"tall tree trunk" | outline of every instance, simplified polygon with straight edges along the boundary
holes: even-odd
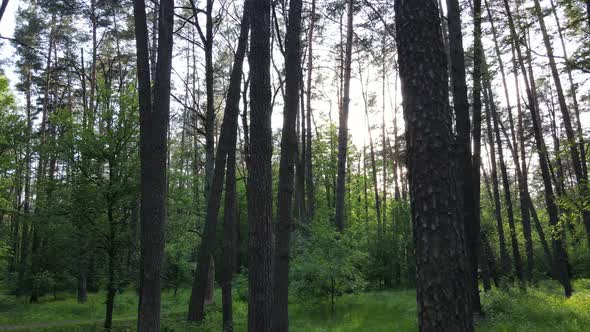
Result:
[[[107,202],[108,206],[107,210],[108,231],[106,247],[107,247],[107,287],[106,310],[106,315],[104,325],[105,331],[110,331],[112,327],[113,313],[117,288],[116,281],[116,268],[117,242],[116,222],[114,218],[114,211],[112,198],[107,197]],[[109,179],[114,174],[109,171]],[[112,170],[112,164],[109,163],[109,170]]]
[[[545,201],[549,218],[549,222],[552,227],[556,227],[558,223],[558,213],[550,177],[546,154],[546,150],[537,108],[536,101],[529,83],[533,81],[533,77],[529,77],[526,72],[526,68],[520,47],[517,43],[515,47],[526,90],[529,110],[530,110],[533,122],[533,128],[541,172],[543,180]],[[554,256],[554,270],[563,286],[565,296],[570,297],[573,291],[567,267],[568,265],[567,257],[564,246],[560,238],[556,234],[552,234],[552,244]],[[503,0],[509,25],[511,36],[513,40],[519,40],[508,1]]]
[[[496,287],[500,287],[496,265],[496,259],[493,251],[487,236],[484,231],[482,233],[482,251],[484,251],[486,255],[486,263],[489,267],[490,273]],[[484,167],[480,165],[481,171],[483,174],[484,182],[486,187],[489,200],[492,201],[494,200],[490,184],[490,180]],[[488,113],[487,110],[486,108],[486,113]]]
[[[495,108],[495,104],[490,104],[491,114],[493,125],[500,166],[501,175],[504,193],[504,196],[507,214],[510,232],[513,258],[516,276],[521,283],[523,280],[522,266],[519,247],[515,226],[513,208],[511,194],[510,184],[504,158],[503,147],[500,134],[499,125],[500,120]],[[492,91],[486,92],[491,95]]]
[[[406,127],[412,216],[414,227],[419,331],[474,331],[469,289],[464,286],[470,273],[469,265],[466,261],[464,224],[461,217],[460,206],[454,198],[461,195],[456,182],[457,173],[452,134],[451,113],[448,103],[447,72],[439,18],[436,2],[423,0],[407,1],[396,0],[395,4],[398,54]],[[423,56],[415,56],[418,49]],[[436,208],[431,204],[436,201]]]
[[[345,222],[345,194],[347,153],[348,139],[348,119],[350,99],[350,87],[351,67],[353,28],[353,0],[347,0],[347,23],[346,42],[344,58],[343,73],[343,88],[340,113],[339,118],[338,145],[337,172],[336,195],[335,218],[335,223],[336,227],[340,232],[344,232]]]
[[[313,36],[315,25],[315,12],[316,0],[311,0],[311,8],[308,35],[307,83],[306,102],[307,106],[306,127],[307,132],[306,145],[307,143],[305,159],[306,182],[307,204],[307,220],[309,221],[313,219],[315,212],[315,188],[313,176],[312,149],[312,130],[311,126],[312,108],[311,104],[312,94],[312,83],[313,61]]]
[[[386,65],[385,61],[386,47],[385,43],[386,41],[386,36],[387,35],[383,34],[382,41],[382,73],[381,71],[382,77],[381,76],[382,83],[382,121],[381,125],[382,133],[382,145],[381,149],[382,157],[382,192],[382,216],[383,228],[384,234],[386,229],[385,224],[386,224],[387,208],[387,149],[388,139],[386,131],[386,123],[385,118],[386,110],[385,93],[386,79],[385,81],[386,73]],[[385,282],[389,279],[386,277]]]
[[[16,296],[20,295],[23,291],[28,257],[28,235],[29,229],[28,227],[30,215],[31,191],[31,165],[32,143],[31,139],[32,133],[32,121],[31,80],[31,73],[30,70],[27,74],[26,89],[26,109],[27,115],[26,138],[27,145],[25,152],[25,175],[23,209],[23,216],[21,230],[20,250],[17,272]]]
[[[174,19],[174,0],[161,0],[159,8],[159,22],[158,27],[159,43],[152,103],[152,91],[150,79],[150,66],[148,46],[148,35],[145,2],[141,0],[134,0],[135,34],[136,38],[138,87],[140,114],[141,205],[140,209],[141,223],[141,258],[140,291],[138,317],[138,331],[160,331],[161,270],[164,251],[166,184],[167,133],[170,110],[170,80],[172,61],[173,29]]]
[[[496,226],[499,240],[500,256],[500,266],[502,274],[506,275],[510,273],[510,257],[507,249],[503,223],[501,209],[501,204],[498,181],[496,158],[496,154],[492,123],[492,113],[490,110],[491,102],[486,99],[486,119],[488,142],[490,149],[491,172],[490,177],[491,177],[494,206],[494,216],[496,220]],[[487,98],[487,94],[483,95]]]
[[[37,274],[41,261],[39,252],[40,246],[40,238],[39,229],[41,226],[40,219],[42,218],[44,205],[48,203],[46,193],[48,189],[46,176],[47,172],[48,157],[47,152],[42,148],[39,153],[36,176],[36,197],[35,206],[30,226],[31,232],[31,264],[30,271],[31,275]],[[57,60],[52,58],[52,51],[55,44],[55,36],[56,30],[55,26],[56,20],[55,15],[52,15],[51,21],[51,25],[49,34],[44,93],[42,111],[42,115],[39,134],[40,138],[40,146],[44,146],[47,141],[48,135],[51,135],[51,130],[49,123],[49,102],[51,93],[52,81],[52,61]],[[39,296],[37,287],[32,287],[31,291],[30,302],[37,302]]]
[[[292,218],[292,198],[294,175],[294,166],[297,156],[296,119],[300,101],[301,49],[300,45],[302,0],[291,0],[289,5],[288,22],[285,45],[286,56],[285,63],[286,70],[285,75],[285,104],[283,114],[283,125],[281,143],[281,152],[279,170],[279,179],[277,199],[278,204],[277,217],[274,268],[274,300],[272,317],[273,331],[277,332],[288,331],[289,327],[288,310],[288,297],[290,250],[290,238],[293,227]],[[300,187],[303,207],[304,198],[303,186]],[[301,112],[301,122],[305,124],[304,112]],[[302,125],[301,136],[305,138],[305,130]],[[305,151],[300,162],[304,164]],[[301,216],[305,216],[305,211],[301,209]],[[301,147],[305,149],[305,139]],[[302,179],[304,174],[300,174]]]
[[[363,147],[363,156],[362,154],[363,162],[363,181],[364,203],[364,213],[365,225],[367,230],[367,234],[368,234],[369,228],[368,223],[369,217],[368,208],[369,210],[368,201],[368,183],[367,168],[368,170],[366,151],[367,148],[365,143]]]
[[[479,293],[477,289],[477,265],[480,234],[479,236],[479,219],[474,210],[476,206],[474,193],[473,174],[479,170],[473,170],[470,135],[470,123],[463,48],[459,5],[458,0],[447,0],[450,56],[451,75],[453,98],[453,104],[456,122],[456,140],[455,144],[457,151],[459,177],[456,179],[460,194],[460,201],[463,221],[465,225],[466,257],[471,272],[466,280],[467,284],[470,289],[470,295],[472,310],[477,313],[482,311],[479,301]]]
[[[481,269],[483,288],[485,292],[491,291],[491,284],[490,279],[491,277],[490,266],[488,262],[488,254],[484,239],[486,236],[484,232],[481,233],[482,239],[481,241],[482,245],[482,250],[480,250],[479,264]]]
[[[398,130],[397,121],[398,117],[397,106],[397,85],[399,73],[397,69],[396,72],[394,86],[394,99],[395,99],[393,107],[393,123],[394,137],[393,156],[394,166],[393,164],[394,187],[394,197],[396,201],[400,201],[400,191],[398,179],[398,171],[401,171],[401,165],[404,164],[400,162],[400,156],[398,140]]]
[[[242,19],[238,44],[231,73],[224,114],[215,161],[212,185],[207,201],[205,224],[197,258],[197,266],[190,299],[187,319],[191,321],[201,321],[204,317],[204,307],[209,297],[207,293],[213,280],[209,278],[212,264],[212,258],[216,243],[216,230],[228,155],[235,147],[237,139],[237,129],[239,113],[240,92],[243,62],[248,42],[249,22],[249,3],[246,1]]]
[[[379,193],[378,176],[374,144],[372,134],[372,129],[370,123],[368,108],[368,91],[365,89],[368,89],[368,82],[369,77],[368,76],[366,82],[363,83],[362,69],[359,63],[359,76],[361,80],[363,101],[364,101],[364,107],[365,117],[367,124],[367,129],[369,137],[369,147],[371,167],[371,175],[373,184],[373,188],[375,203],[375,207],[377,223],[377,233],[379,238],[381,238],[383,231],[381,207],[381,202]]]
[[[473,187],[472,191],[473,215],[473,227],[467,227],[471,232],[466,235],[476,237],[476,238],[468,238],[469,253],[471,272],[471,297],[473,301],[473,311],[480,314],[482,311],[479,294],[478,277],[478,267],[481,235],[480,218],[480,191],[481,137],[482,101],[481,102],[482,82],[482,68],[485,60],[481,37],[481,27],[482,15],[481,0],[474,0],[474,56],[473,79],[473,127],[472,136],[473,140],[472,175],[471,183]]]
[[[232,282],[233,274],[236,268],[237,221],[237,208],[236,185],[236,156],[235,148],[228,152],[225,188],[224,219],[223,240],[223,253],[222,282],[221,281],[222,292],[223,332],[233,332],[233,326],[232,291]],[[241,19],[243,24],[244,18]]]
[[[96,71],[97,63],[98,41],[97,37],[98,23],[98,17],[96,11],[96,0],[91,0],[91,11],[90,15],[92,34],[92,58],[90,78],[90,95],[87,125],[89,129],[94,127],[94,123],[96,107],[96,96],[97,78]],[[154,34],[156,33],[154,30]]]
[[[272,204],[272,139],[271,116],[272,111],[270,86],[271,82],[270,73],[270,0],[253,0],[253,8],[251,12],[251,44],[249,56],[250,80],[250,146],[248,181],[248,204],[250,231],[249,253],[250,257],[248,307],[248,331],[268,332],[272,331],[273,282],[272,273],[273,247]]]

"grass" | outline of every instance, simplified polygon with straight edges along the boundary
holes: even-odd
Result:
[[[526,292],[514,287],[482,294],[482,302],[486,315],[477,321],[477,331],[491,332],[526,331],[590,331],[590,280],[577,280],[574,285],[576,292],[569,300],[563,297],[558,286],[552,282],[541,282],[536,288],[528,288]],[[336,301],[336,312],[332,314],[328,303],[312,303],[296,300],[290,305],[290,321],[291,331],[312,332],[332,331],[336,332],[369,331],[417,331],[415,292],[411,290],[396,291],[379,291],[343,296]],[[102,331],[102,320],[104,316],[104,296],[99,294],[90,295],[88,303],[83,305],[77,304],[74,296],[62,294],[56,301],[51,296],[39,304],[30,305],[13,297],[0,297],[0,326],[12,326],[28,324],[29,328],[18,331]],[[217,304],[209,307],[206,320],[200,325],[186,323],[184,319],[190,291],[186,289],[178,292],[176,297],[170,292],[163,293],[163,331],[221,331],[220,299],[215,300]],[[137,298],[131,290],[117,296],[115,311],[114,331],[133,331],[135,327],[135,318],[137,307]],[[235,331],[246,331],[247,305],[239,299],[234,306]]]

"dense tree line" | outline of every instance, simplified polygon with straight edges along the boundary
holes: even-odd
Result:
[[[290,298],[335,300],[341,294],[376,288],[416,288],[420,331],[473,331],[474,317],[483,313],[479,293],[513,284],[525,289],[548,277],[559,282],[567,298],[573,294],[572,279],[588,276],[590,253],[590,186],[588,182],[588,85],[590,38],[590,4],[582,1],[497,0],[397,1],[362,0],[310,1],[83,0],[59,1],[20,1],[13,37],[3,36],[2,47],[13,47],[16,57],[3,61],[0,90],[0,270],[3,290],[32,303],[51,293],[72,292],[83,305],[89,292],[105,292],[105,329],[111,329],[117,293],[138,292],[138,331],[160,331],[161,289],[192,288],[186,319],[201,322],[219,284],[222,293],[223,331],[233,331],[232,291],[236,278],[247,278],[248,326],[249,331],[288,331]],[[9,2],[1,1],[0,20]]]

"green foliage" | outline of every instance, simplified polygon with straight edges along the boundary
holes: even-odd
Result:
[[[326,223],[316,222],[311,228],[311,234],[307,237],[300,234],[295,251],[297,252],[292,264],[290,279],[292,292],[300,298],[311,300],[320,300],[329,298],[333,301],[335,296],[340,296],[346,293],[353,293],[363,289],[366,283],[360,267],[366,259],[366,254],[359,247],[359,236],[362,240],[362,233],[349,228],[343,235],[336,231],[333,226]]]
[[[496,289],[482,295],[482,301],[487,317],[481,331],[585,331],[590,324],[590,294],[588,290],[588,280],[579,280],[573,284],[577,291],[570,299],[563,298],[562,289],[556,282],[548,281],[541,282],[537,288],[530,288],[524,293],[516,286],[508,288],[503,291]]]

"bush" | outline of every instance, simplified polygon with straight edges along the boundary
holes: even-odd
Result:
[[[348,293],[356,292],[363,289],[366,284],[365,277],[361,272],[360,267],[367,258],[366,254],[357,248],[358,242],[355,238],[355,231],[351,230],[342,234],[334,230],[332,226],[318,222],[312,228],[309,238],[300,237],[297,246],[297,254],[292,263],[290,281],[291,289],[297,297],[308,300],[312,299],[321,300],[330,299],[333,308],[335,297]]]

